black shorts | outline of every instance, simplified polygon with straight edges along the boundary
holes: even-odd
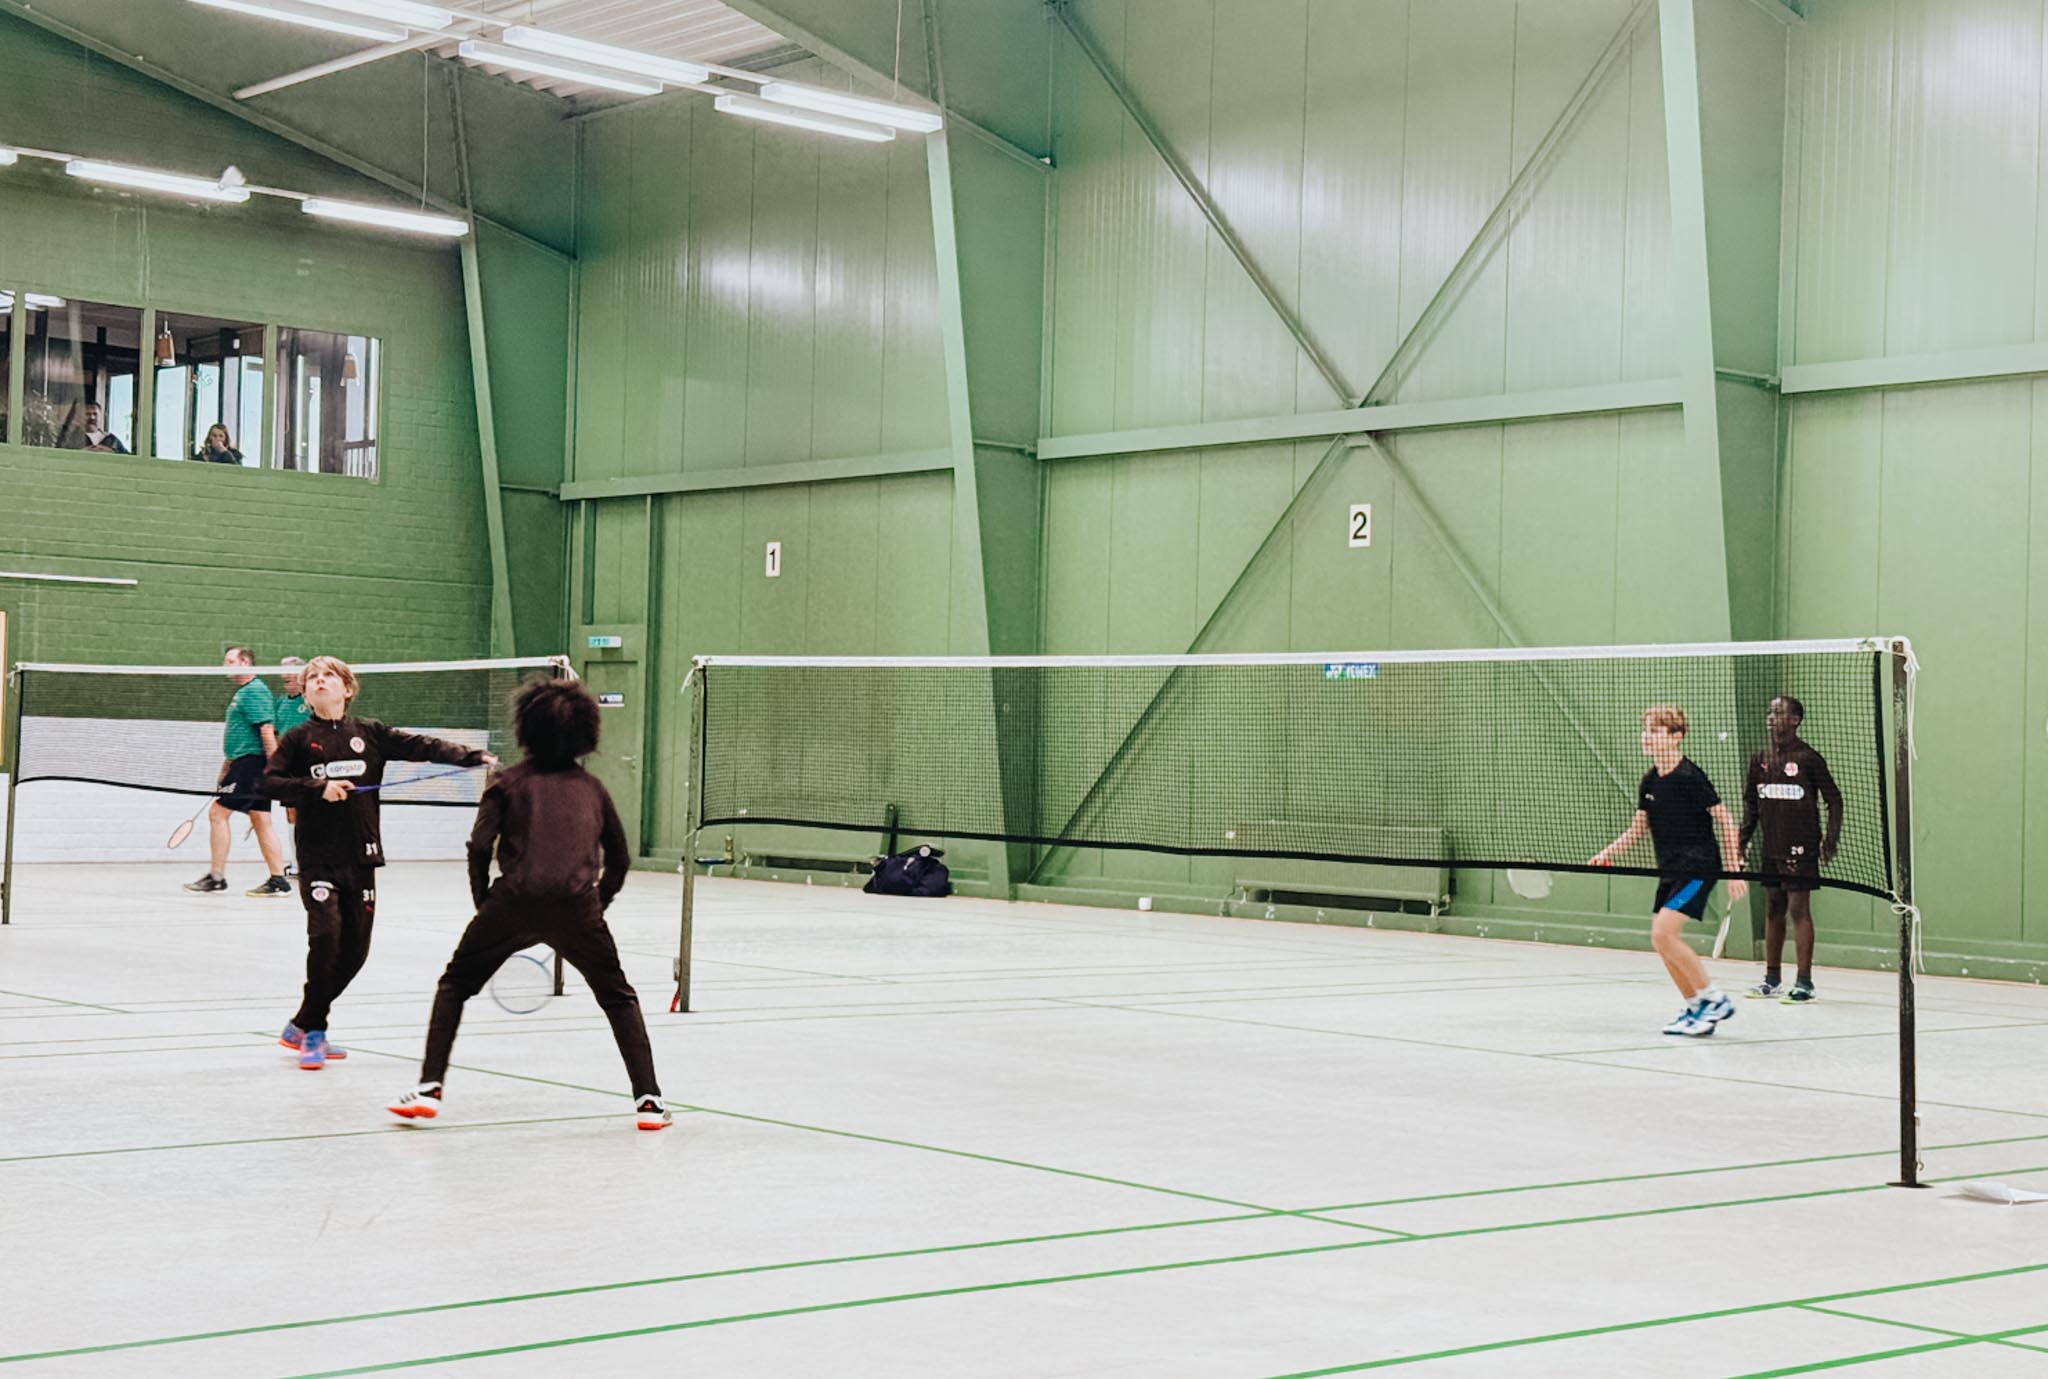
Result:
[[[1810,892],[1818,889],[1818,847],[1802,847],[1793,849],[1784,856],[1765,855],[1762,859],[1763,887],[1788,891]]]
[[[261,789],[267,759],[260,752],[237,757],[231,760],[219,788],[218,801],[226,810],[242,813],[267,812],[270,802]]]
[[[1653,914],[1667,909],[1679,912],[1697,921],[1704,918],[1713,882],[1704,878],[1660,878],[1653,907]]]

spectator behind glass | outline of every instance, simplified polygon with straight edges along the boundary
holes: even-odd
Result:
[[[224,425],[214,424],[206,433],[203,446],[193,454],[193,461],[241,465],[245,461],[242,453],[233,446],[229,433]]]
[[[105,426],[103,408],[97,402],[87,402],[84,407],[82,445],[74,447],[100,452],[124,454],[130,453],[118,436],[107,430]]]

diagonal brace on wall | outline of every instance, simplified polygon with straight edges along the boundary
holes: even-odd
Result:
[[[1629,12],[1448,273],[1422,314],[1412,325],[1362,398],[1340,389],[1348,404],[1361,407],[1385,401],[1518,221],[1582,122],[1595,96],[1617,69],[1656,1],[1639,0]],[[1213,648],[1208,644],[1232,603],[1314,496],[1321,493],[1340,468],[1341,457],[1358,441],[1341,435],[1330,442],[1212,610],[1185,651],[1193,655]],[[1092,808],[1165,699],[1172,680],[1169,675],[1143,709],[1060,831],[1065,834]],[[1268,303],[1299,342],[1305,338],[1305,328],[1275,293],[1266,293]],[[1189,174],[1183,179],[1178,167],[1175,173],[1199,204],[1212,202]],[[1232,239],[1225,239],[1257,282],[1267,281]],[[1042,854],[1032,872],[1033,880],[1064,850],[1053,848]],[[1126,93],[1097,54],[1089,54],[1123,100]],[[1386,436],[1366,433],[1363,439],[1391,458]],[[1066,12],[1066,0],[1054,0],[1053,9],[1074,33],[1076,24]],[[1172,167],[1177,161],[1157,139],[1153,144]]]

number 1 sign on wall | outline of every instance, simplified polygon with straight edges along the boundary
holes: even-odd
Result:
[[[768,541],[766,545],[764,569],[766,578],[780,577],[782,563],[782,543],[778,541]]]

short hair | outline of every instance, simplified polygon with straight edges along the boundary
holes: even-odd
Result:
[[[355,673],[345,662],[336,657],[325,655],[316,655],[304,667],[304,674],[309,677],[314,674],[323,672],[335,674],[342,680],[346,698],[351,700],[357,695],[359,687]]]
[[[545,771],[568,768],[597,749],[601,730],[599,703],[575,680],[535,678],[521,687],[514,699],[515,738],[536,766]]]
[[[295,656],[288,655],[281,658],[279,662],[280,666],[293,667],[303,666],[305,663],[302,658]]]
[[[241,664],[254,665],[254,655],[246,646],[234,645],[225,649],[224,655],[233,658]]]
[[[1660,704],[1646,709],[1641,716],[1642,725],[1646,728],[1661,728],[1681,737],[1688,729],[1687,715],[1681,706],[1673,704]]]
[[[1793,714],[1797,722],[1803,722],[1805,712],[1803,704],[1799,699],[1790,694],[1774,696],[1777,700],[1786,704]]]

